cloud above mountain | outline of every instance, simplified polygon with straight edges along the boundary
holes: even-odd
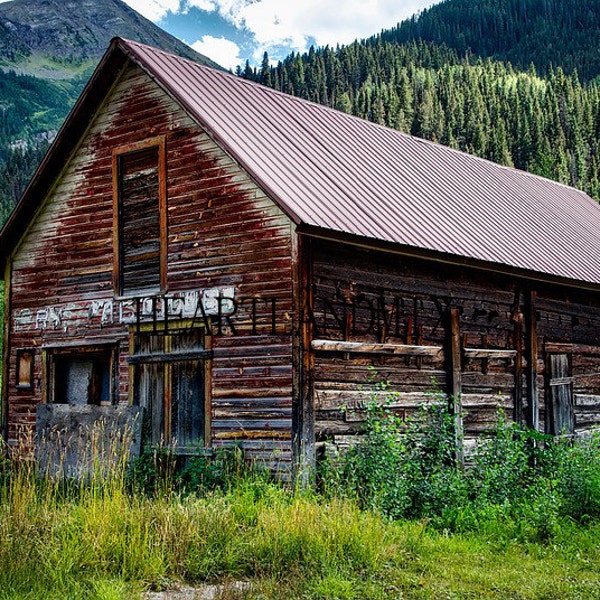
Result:
[[[367,37],[392,26],[422,9],[435,4],[436,0],[347,0],[341,4],[339,0],[303,0],[299,1],[265,0],[124,0],[133,8],[148,18],[162,25],[167,25],[170,17],[187,13],[194,10],[217,14],[238,30],[243,31],[252,38],[254,47],[251,58],[257,63],[265,50],[272,56],[293,51],[306,51],[311,44],[322,45],[347,44],[358,38]],[[199,32],[199,39],[193,45],[203,53],[207,53],[219,61],[218,52],[230,60],[221,60],[226,67],[240,55],[239,44],[232,40],[222,36],[217,37],[210,32]]]
[[[276,60],[284,57],[292,51],[304,52],[313,44],[323,46],[350,43],[355,40],[373,35],[440,1],[438,0],[358,0],[251,0],[124,0],[130,7],[227,68],[233,68],[248,59],[255,64],[259,64],[264,51],[268,51],[270,58]],[[193,21],[193,28],[187,21]]]

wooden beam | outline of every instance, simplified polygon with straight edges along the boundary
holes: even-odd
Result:
[[[526,350],[527,368],[526,372],[527,376],[527,411],[526,413],[527,425],[534,430],[539,430],[539,392],[537,379],[538,377],[538,348],[537,325],[536,302],[536,291],[530,290],[526,295]]]
[[[518,352],[513,349],[498,349],[476,348],[464,348],[463,352],[465,357],[471,359],[491,359],[514,358]]]
[[[558,353],[577,354],[595,356],[600,355],[600,339],[597,346],[592,346],[579,344],[567,343],[547,342],[543,345],[546,352]]]
[[[515,351],[514,374],[515,380],[514,403],[514,413],[513,418],[517,424],[523,425],[523,322],[524,318],[522,312],[516,312],[513,319],[514,323],[514,341]]]
[[[6,443],[8,439],[8,421],[9,399],[9,384],[11,340],[10,339],[11,317],[11,287],[12,265],[12,257],[7,260],[5,267],[4,280],[4,325],[2,334],[3,336],[2,372],[0,414],[0,434]]]
[[[454,427],[456,451],[456,460],[459,465],[464,465],[464,454],[463,439],[464,435],[461,393],[462,395],[462,371],[461,348],[460,319],[460,309],[455,307],[449,309],[449,321],[447,337],[447,344],[448,348],[447,357],[448,390],[450,398],[450,409],[454,417]]]
[[[205,350],[179,351],[168,353],[168,352],[152,354],[140,354],[129,356],[126,361],[130,364],[159,364],[199,360],[207,360],[213,358],[213,350],[203,349]]]
[[[442,352],[442,346],[422,346],[402,344],[350,342],[334,340],[325,340],[320,339],[311,341],[312,350],[326,352],[364,353],[369,354],[396,355],[412,357],[437,356]]]
[[[298,326],[293,328],[293,348],[296,356],[294,374],[292,401],[292,444],[294,479],[299,486],[308,487],[313,483],[316,464],[315,433],[315,401],[312,378],[314,361],[314,355],[311,345],[313,334],[313,268],[312,241],[292,231],[295,264],[294,275],[294,311]]]

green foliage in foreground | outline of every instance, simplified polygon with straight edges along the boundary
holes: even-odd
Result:
[[[593,437],[576,444],[541,439],[500,419],[497,430],[475,450],[470,468],[463,473],[454,463],[451,418],[439,403],[426,404],[408,425],[375,402],[367,407],[369,427],[362,441],[322,474],[323,493],[297,491],[273,482],[265,474],[245,468],[238,452],[217,453],[213,462],[202,456],[188,462],[180,472],[173,470],[175,458],[166,451],[144,455],[128,469],[123,459],[92,474],[85,482],[67,482],[38,477],[31,457],[0,459],[0,598],[139,598],[142,590],[168,588],[181,581],[192,585],[208,581],[249,581],[251,590],[226,589],[222,598],[390,599],[409,598],[600,598],[600,439]]]
[[[600,550],[596,542],[600,527],[597,523],[584,528],[570,523],[555,533],[550,544],[523,543],[499,537],[493,532],[450,535],[427,526],[427,521],[393,522],[373,512],[360,510],[354,501],[295,493],[255,475],[240,480],[227,491],[200,496],[162,492],[151,495],[131,494],[121,474],[80,486],[64,486],[36,479],[27,466],[19,466],[0,486],[0,598],[138,598],[142,589],[168,587],[178,580],[187,582],[247,580],[254,586],[245,598],[388,599],[407,598],[588,598],[597,597],[600,586]],[[234,590],[224,598],[245,597]]]
[[[374,510],[395,519],[426,519],[440,531],[487,533],[495,539],[516,540],[523,542],[546,542],[574,523],[600,523],[600,436],[596,433],[575,442],[568,438],[553,438],[523,429],[500,416],[497,427],[490,437],[479,441],[465,469],[458,468],[454,459],[454,436],[451,416],[445,408],[446,402],[438,401],[422,405],[414,418],[407,424],[379,403],[373,402],[367,407],[368,431],[361,441],[325,472],[324,483],[330,494],[355,498],[361,508]]]

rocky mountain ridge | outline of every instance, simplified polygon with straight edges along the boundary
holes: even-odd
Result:
[[[95,66],[112,39],[116,35],[158,47],[168,51],[214,67],[218,65],[149,21],[120,0],[12,0],[0,4],[0,68],[47,79],[68,79]]]

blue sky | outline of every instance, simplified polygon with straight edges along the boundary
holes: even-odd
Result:
[[[349,43],[358,38],[367,37],[392,26],[422,9],[435,4],[436,0],[210,0],[125,0],[131,7],[226,68],[234,69],[249,59],[252,64],[259,65],[264,51],[268,51],[271,60],[276,62],[293,51],[305,52],[312,44],[323,46]]]

